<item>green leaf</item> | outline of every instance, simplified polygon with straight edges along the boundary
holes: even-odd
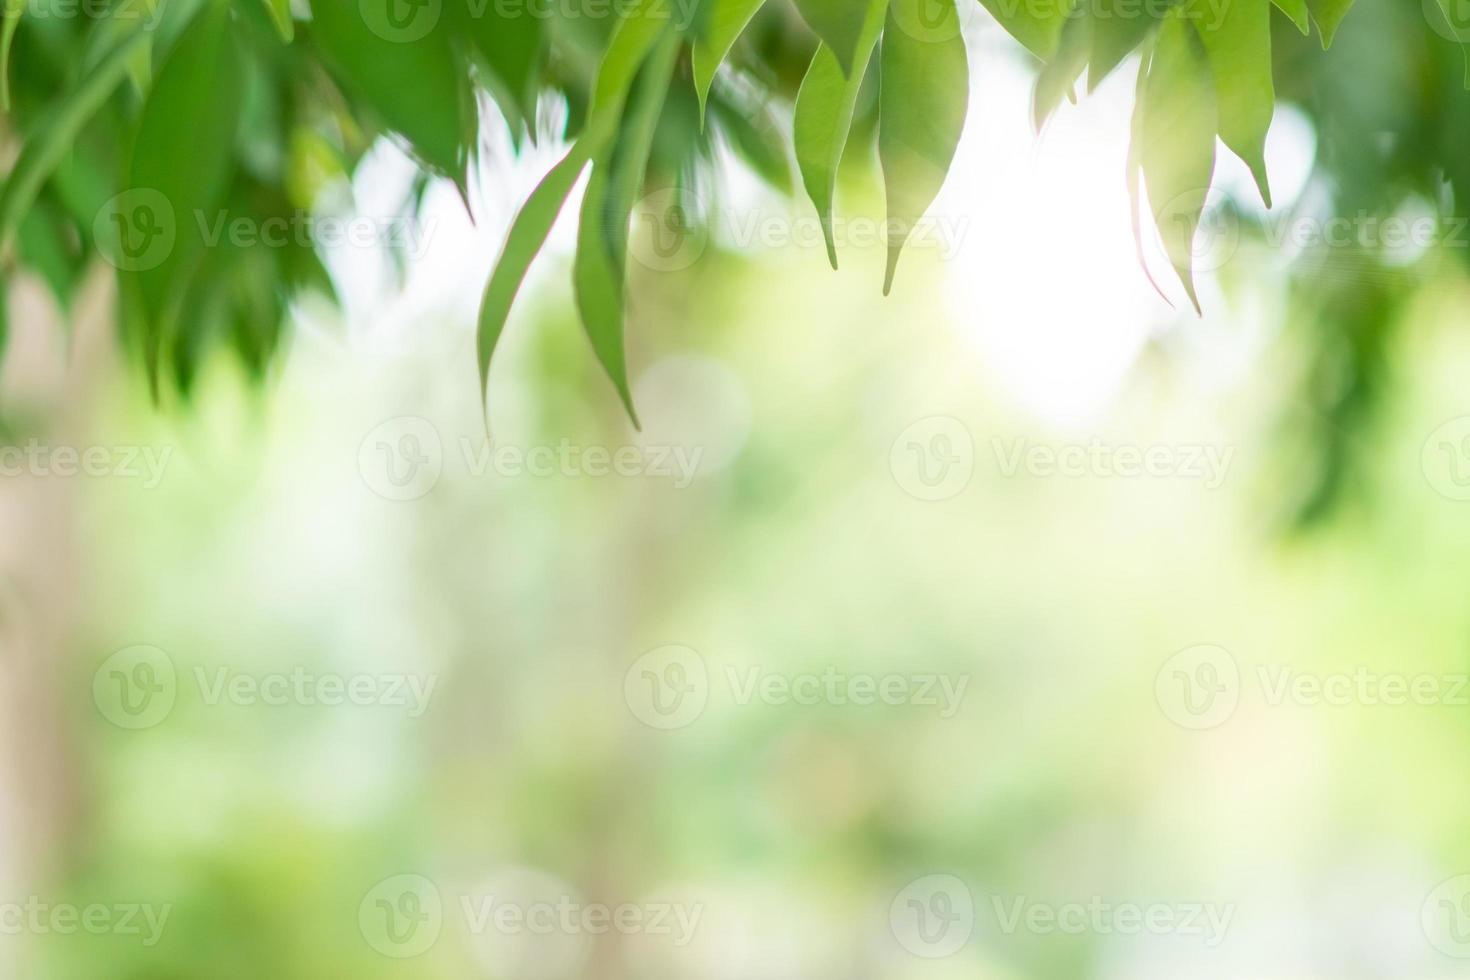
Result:
[[[795,4],[803,19],[822,43],[834,54],[844,76],[855,74],[861,75],[867,59],[864,49],[872,50],[865,40],[872,6],[865,8],[861,0],[795,0]]]
[[[174,242],[159,261],[133,268],[144,318],[145,363],[156,395],[158,357],[165,338],[170,334],[191,276],[208,243],[205,229],[219,218],[216,213],[230,182],[234,141],[242,103],[242,63],[232,30],[229,4],[214,0],[197,17],[163,63],[144,107],[128,171],[127,190],[119,198],[136,197],[121,203],[115,217],[122,251],[117,259],[146,253],[147,247],[172,224]],[[130,251],[137,244],[145,252]]]
[[[1355,0],[1306,0],[1313,21],[1317,24],[1324,50],[1329,48],[1337,30]]]
[[[536,255],[540,252],[566,200],[588,162],[602,153],[607,143],[615,136],[626,97],[639,68],[669,23],[667,0],[645,0],[615,27],[596,78],[588,123],[569,151],[539,184],[517,214],[485,290],[478,319],[477,350],[482,402],[487,390],[490,364],[515,298]]]
[[[979,0],[983,7],[1020,43],[1039,58],[1049,60],[1056,51],[1064,25],[1070,14],[1070,5],[1062,0],[1048,0],[1039,4],[1025,0]]]
[[[1266,206],[1270,208],[1271,198],[1264,156],[1266,138],[1274,110],[1274,92],[1271,61],[1270,0],[1230,0],[1219,7],[1218,15],[1206,0],[1192,0],[1189,9],[1204,47],[1213,77],[1218,109],[1218,126],[1220,139],[1246,163],[1251,170]]]
[[[1274,4],[1285,14],[1304,36],[1308,35],[1310,30],[1309,23],[1309,13],[1306,0],[1271,0]]]
[[[643,184],[654,135],[679,47],[679,40],[672,32],[663,38],[657,50],[651,55],[636,96],[628,110],[616,155],[609,145],[595,161],[583,203],[574,271],[574,292],[581,319],[596,356],[611,379],[636,429],[639,425],[627,376],[625,338],[625,287],[628,225],[632,209]]]
[[[881,75],[879,149],[887,200],[887,262],[883,294],[890,292],[900,253],[914,227],[937,196],[954,156],[964,123],[968,99],[968,63],[954,0],[937,0],[942,5],[938,17],[931,5],[923,22],[926,29],[922,33],[916,29],[920,6],[935,4],[935,0],[892,0],[879,58]]]
[[[1073,91],[1074,84],[1088,63],[1090,53],[1089,44],[1092,34],[1092,18],[1078,15],[1067,22],[1055,55],[1038,75],[1033,98],[1033,124],[1038,131],[1065,97]]]
[[[450,0],[460,34],[467,38],[490,75],[486,84],[513,129],[519,129],[522,124],[534,124],[539,84],[547,46],[543,18],[530,15],[530,8],[507,10],[494,0]]]
[[[371,108],[386,127],[402,135],[422,161],[440,173],[451,177],[464,193],[470,147],[476,146],[474,105],[468,77],[453,54],[439,3],[416,6],[408,22],[393,17],[395,0],[315,0],[312,34],[344,87]]]
[[[1470,91],[1470,28],[1464,26],[1464,17],[1455,18],[1452,6],[1457,0],[1439,0],[1435,11],[1442,15],[1440,23],[1431,25],[1435,32],[1455,40],[1461,47],[1464,59],[1465,68],[1462,85]],[[1426,8],[1426,16],[1430,12]]]
[[[0,108],[8,112],[10,107],[9,63],[14,37],[26,4],[26,0],[4,0],[3,11],[3,24],[0,24]]]
[[[1152,3],[1139,7],[1134,0],[1093,0],[1086,7],[1093,12],[1087,19],[1091,26],[1090,50],[1087,88],[1090,93],[1129,55],[1139,46],[1161,22],[1154,14],[1158,8]],[[1172,8],[1173,0],[1163,10]]]
[[[1208,65],[1196,35],[1176,9],[1163,21],[1145,83],[1138,153],[1150,204],[1167,254],[1197,312],[1199,304],[1192,276],[1193,242],[1213,173],[1218,114]]]
[[[702,125],[705,115],[708,93],[716,73],[741,33],[764,4],[766,0],[713,0],[705,35],[696,40],[692,53],[692,64],[695,88],[699,104]]]
[[[867,0],[867,15],[853,71],[845,75],[835,55],[825,43],[820,45],[798,91],[794,116],[794,140],[796,157],[806,190],[817,210],[823,231],[830,263],[836,269],[837,260],[831,225],[836,176],[850,130],[856,101],[866,67],[883,24],[887,0]]]
[[[40,125],[27,135],[22,144],[22,150],[0,192],[0,249],[10,242],[44,182],[62,162],[84,126],[101,108],[126,75],[133,56],[147,41],[142,31],[126,37],[101,58],[95,67],[85,75],[74,89],[59,96],[40,117]]]
[[[295,28],[290,6],[290,0],[263,0],[271,19],[283,41],[289,44],[294,40]]]

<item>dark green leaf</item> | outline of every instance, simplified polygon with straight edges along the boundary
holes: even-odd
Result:
[[[494,0],[449,0],[462,35],[467,38],[490,73],[487,84],[513,130],[534,122],[536,102],[546,47],[543,18],[530,16],[530,10],[507,10]]]
[[[1008,33],[1039,58],[1049,60],[1055,52],[1065,23],[1071,11],[1070,4],[1065,0],[1042,0],[1038,3],[1027,0],[979,0]]]
[[[881,76],[879,150],[887,199],[887,261],[883,293],[889,293],[903,245],[941,188],[959,142],[968,103],[968,63],[954,0],[892,0],[882,41],[880,66]],[[931,4],[922,32],[917,28],[919,7]],[[935,1],[942,5],[940,16],[933,16]]]
[[[1306,0],[1273,0],[1274,5],[1278,7],[1285,14],[1304,36],[1309,33],[1309,13]]]
[[[9,62],[14,37],[25,8],[26,0],[4,0],[3,8],[0,12],[4,22],[0,24],[0,108],[8,112],[10,107]]]

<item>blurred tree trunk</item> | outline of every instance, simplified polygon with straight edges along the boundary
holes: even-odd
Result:
[[[78,647],[74,629],[82,603],[79,586],[83,570],[77,522],[82,477],[60,478],[27,472],[21,476],[0,475],[0,902],[21,902],[34,893],[47,901],[65,864],[79,822],[81,795],[75,727],[92,707],[87,672],[71,660]],[[0,406],[0,445],[25,445],[33,437],[45,446],[85,446],[94,385],[111,357],[114,296],[111,270],[92,269],[69,316],[63,315],[42,283],[25,277],[12,277],[9,300],[11,332],[0,382],[7,399]],[[30,938],[23,935],[0,941],[0,976],[31,976],[23,958]]]

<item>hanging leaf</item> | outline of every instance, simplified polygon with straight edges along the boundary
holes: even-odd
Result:
[[[1249,166],[1267,208],[1272,205],[1264,157],[1266,136],[1272,119],[1275,100],[1271,65],[1270,0],[1229,0],[1215,12],[1206,0],[1191,0],[1189,9],[1205,50],[1213,78],[1218,110],[1218,126],[1220,139]]]
[[[547,46],[543,18],[528,15],[530,10],[506,10],[495,0],[449,0],[460,34],[468,39],[489,74],[487,81],[490,91],[515,132],[528,123],[534,123],[538,89]]]
[[[1329,48],[1338,28],[1353,4],[1353,0],[1306,0],[1313,21],[1317,24],[1324,50]]]
[[[837,171],[847,142],[857,97],[868,61],[881,29],[887,4],[886,0],[867,0],[867,13],[862,38],[858,48],[859,60],[850,75],[845,75],[833,51],[824,44],[819,47],[800,86],[795,104],[794,133],[795,151],[804,186],[818,213],[832,267],[837,269],[837,259],[832,230],[832,211]]]
[[[583,203],[574,271],[574,291],[579,313],[595,354],[606,371],[636,429],[639,425],[627,376],[625,340],[625,287],[628,223],[636,199],[642,187],[658,119],[662,109],[679,43],[677,36],[669,32],[651,56],[626,117],[615,154],[611,143],[595,161]]]
[[[1140,7],[1132,0],[1093,0],[1085,6],[1095,13],[1087,18],[1091,27],[1087,90],[1091,92],[1131,53],[1137,48],[1161,22],[1154,14],[1161,8],[1152,4]],[[1173,7],[1174,0],[1161,7],[1164,14]]]
[[[1135,257],[1145,277],[1161,298],[1172,307],[1173,304],[1153,276],[1145,257],[1141,211],[1142,205],[1140,191],[1142,166],[1141,157],[1146,109],[1146,89],[1148,72],[1152,54],[1152,46],[1148,45],[1140,54],[1140,62],[1135,88],[1135,102],[1130,124],[1130,140],[1125,167],[1131,229],[1135,245]]]
[[[146,40],[141,31],[125,38],[101,59],[94,69],[87,73],[75,89],[58,97],[41,117],[41,124],[24,139],[21,152],[0,190],[0,249],[10,242],[44,182],[57,168],[88,121],[98,112],[126,75],[133,56]]]
[[[3,23],[0,23],[0,108],[8,112],[11,106],[10,101],[9,67],[10,55],[14,37],[25,9],[26,0],[5,0],[0,12],[3,16]]]
[[[641,0],[640,5],[616,25],[597,74],[587,126],[568,152],[535,189],[514,220],[505,245],[485,289],[478,320],[477,347],[482,403],[487,390],[490,364],[514,300],[534,258],[538,254],[587,162],[602,153],[606,144],[615,136],[626,96],[637,72],[669,22],[667,0]]]
[[[1439,0],[1435,11],[1442,15],[1441,23],[1433,26],[1436,32],[1457,41],[1463,52],[1465,68],[1462,85],[1470,91],[1470,28],[1465,25],[1463,16],[1456,19],[1454,6],[1458,0]]]
[[[1067,0],[1048,0],[1039,4],[1020,0],[980,0],[981,4],[1013,38],[1042,60],[1050,60],[1057,49],[1064,25],[1071,13],[1071,8]]]
[[[816,36],[834,54],[843,76],[860,75],[867,59],[864,48],[872,49],[865,41],[871,8],[865,7],[861,0],[795,0],[798,11]]]
[[[692,65],[696,94],[699,102],[701,125],[704,121],[709,90],[715,75],[739,36],[764,4],[766,0],[713,0],[705,34],[696,40],[692,52]]]
[[[290,0],[264,0],[267,11],[282,40],[287,43],[291,43],[294,39],[295,27],[290,5]]]
[[[413,15],[405,22],[393,15],[396,0],[315,0],[311,34],[344,87],[368,106],[387,128],[401,134],[424,163],[451,179],[465,192],[469,149],[476,145],[474,107],[468,77],[454,57],[440,5],[432,3],[413,7]]]
[[[1055,55],[1038,75],[1033,97],[1033,124],[1038,131],[1073,88],[1089,60],[1089,44],[1092,34],[1092,18],[1078,15],[1067,22]]]
[[[1194,239],[1213,174],[1217,120],[1215,98],[1207,62],[1196,35],[1176,8],[1163,22],[1146,78],[1138,160],[1142,169],[1151,208],[1167,254],[1197,312],[1200,308],[1192,276]]]
[[[890,292],[901,251],[914,227],[937,196],[954,156],[964,123],[968,99],[968,64],[954,0],[892,0],[880,54],[881,77],[879,151],[887,200],[887,261],[883,294]],[[923,36],[907,25],[916,23],[920,5],[930,5],[924,23],[927,28]],[[936,18],[933,4],[937,2],[942,6]],[[916,15],[913,21],[904,17],[905,13]]]
[[[1306,0],[1272,0],[1275,6],[1283,12],[1305,37],[1310,31],[1309,22],[1309,14]]]
[[[117,222],[117,260],[127,269],[132,264],[144,316],[145,363],[156,394],[158,358],[162,343],[179,313],[178,306],[194,268],[207,245],[206,234],[229,182],[235,134],[241,108],[243,68],[231,29],[229,4],[213,0],[179,40],[160,70],[143,111],[128,172],[127,187],[111,217]],[[144,258],[171,234],[172,244],[159,259]]]

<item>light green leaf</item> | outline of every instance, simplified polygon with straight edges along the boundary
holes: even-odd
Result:
[[[1038,131],[1065,97],[1073,91],[1074,84],[1089,62],[1089,44],[1092,34],[1092,18],[1085,16],[1071,18],[1066,24],[1055,55],[1038,75],[1033,98],[1033,124]]]
[[[796,157],[806,190],[817,210],[824,234],[830,263],[836,269],[837,260],[831,225],[837,171],[847,142],[857,97],[869,59],[883,24],[888,0],[867,0],[867,16],[853,71],[846,76],[832,51],[825,43],[819,47],[798,92],[794,116],[794,140]]]
[[[742,32],[764,4],[766,0],[710,0],[712,6],[705,34],[694,43],[692,54],[692,64],[695,88],[699,104],[702,124],[705,116],[708,93],[717,70]]]
[[[3,24],[0,24],[0,108],[8,112],[10,107],[9,65],[10,55],[15,33],[25,9],[26,0],[4,0],[3,11]]]
[[[1192,277],[1194,239],[1213,174],[1217,120],[1215,97],[1208,64],[1195,33],[1176,9],[1163,22],[1146,79],[1138,151],[1150,205],[1167,254],[1197,312],[1200,308]]]
[[[125,38],[101,58],[95,67],[84,76],[75,89],[61,94],[41,117],[41,125],[24,139],[21,152],[0,192],[0,249],[10,242],[45,181],[58,167],[86,123],[98,112],[126,75],[132,58],[147,40],[141,31]]]
[[[1307,0],[1271,0],[1274,4],[1285,14],[1304,36],[1310,33]]]
[[[625,287],[628,224],[634,203],[642,187],[658,119],[663,106],[679,44],[678,36],[668,33],[651,57],[626,116],[616,153],[610,144],[595,161],[583,203],[574,271],[574,291],[579,313],[594,351],[616,389],[636,429],[639,425],[627,377],[625,338]]]
[[[1135,257],[1146,278],[1165,302],[1172,304],[1153,276],[1146,260],[1143,243],[1143,229],[1141,217],[1141,156],[1146,108],[1145,98],[1148,72],[1151,61],[1152,46],[1148,45],[1141,53],[1135,89],[1135,102],[1130,124],[1130,140],[1125,169],[1131,228],[1135,244]]]
[[[1324,50],[1330,47],[1337,30],[1355,0],[1306,0],[1313,21],[1317,24]]]
[[[1064,25],[1070,14],[1070,4],[1063,0],[1043,0],[1039,3],[1026,0],[979,0],[983,7],[1020,43],[1039,58],[1049,60],[1056,51]]]
[[[1212,72],[1218,110],[1219,138],[1249,166],[1267,208],[1272,204],[1264,157],[1265,141],[1275,107],[1271,60],[1270,0],[1229,0],[1216,8],[1207,0],[1191,0],[1188,10],[1192,16]]]
[[[968,63],[954,0],[944,0],[938,17],[931,5],[922,37],[911,25],[917,22],[918,8],[937,0],[892,0],[882,41],[879,150],[887,200],[887,263],[884,286],[885,295],[890,291],[900,254],[913,228],[938,195],[956,151],[965,118],[968,99]],[[914,20],[906,20],[905,13],[916,15]]]
[[[597,75],[587,126],[568,152],[539,184],[518,213],[486,287],[479,314],[477,332],[477,351],[483,403],[488,384],[489,368],[510,311],[531,264],[545,242],[566,201],[587,163],[602,153],[616,134],[626,97],[637,72],[669,23],[666,0],[645,0],[615,27]]]
[[[230,179],[234,141],[241,107],[243,68],[230,23],[231,13],[228,3],[212,0],[182,36],[160,69],[143,110],[129,166],[125,194],[158,196],[171,212],[160,214],[150,205],[145,227],[132,227],[143,220],[136,208],[123,209],[115,216],[130,237],[135,230],[149,240],[171,223],[175,240],[161,261],[135,271],[144,316],[145,362],[156,393],[158,355],[178,313],[178,304],[207,243],[205,227],[214,220]]]
[[[796,7],[807,24],[825,46],[834,54],[844,76],[855,74],[860,75],[868,57],[863,51],[871,9],[863,5],[863,0],[795,0]]]
[[[1085,7],[1094,13],[1087,18],[1091,26],[1091,33],[1087,88],[1090,93],[1129,55],[1139,46],[1161,22],[1155,15],[1159,8],[1152,3],[1139,6],[1135,0],[1092,0]],[[1163,7],[1165,14],[1172,6],[1173,0]]]
[[[476,145],[475,109],[467,73],[462,70],[449,44],[450,32],[438,4],[421,4],[406,23],[389,16],[394,0],[318,0],[313,5],[312,36],[345,88],[367,105],[387,128],[401,134],[424,163],[454,180],[464,193],[470,148]]]

